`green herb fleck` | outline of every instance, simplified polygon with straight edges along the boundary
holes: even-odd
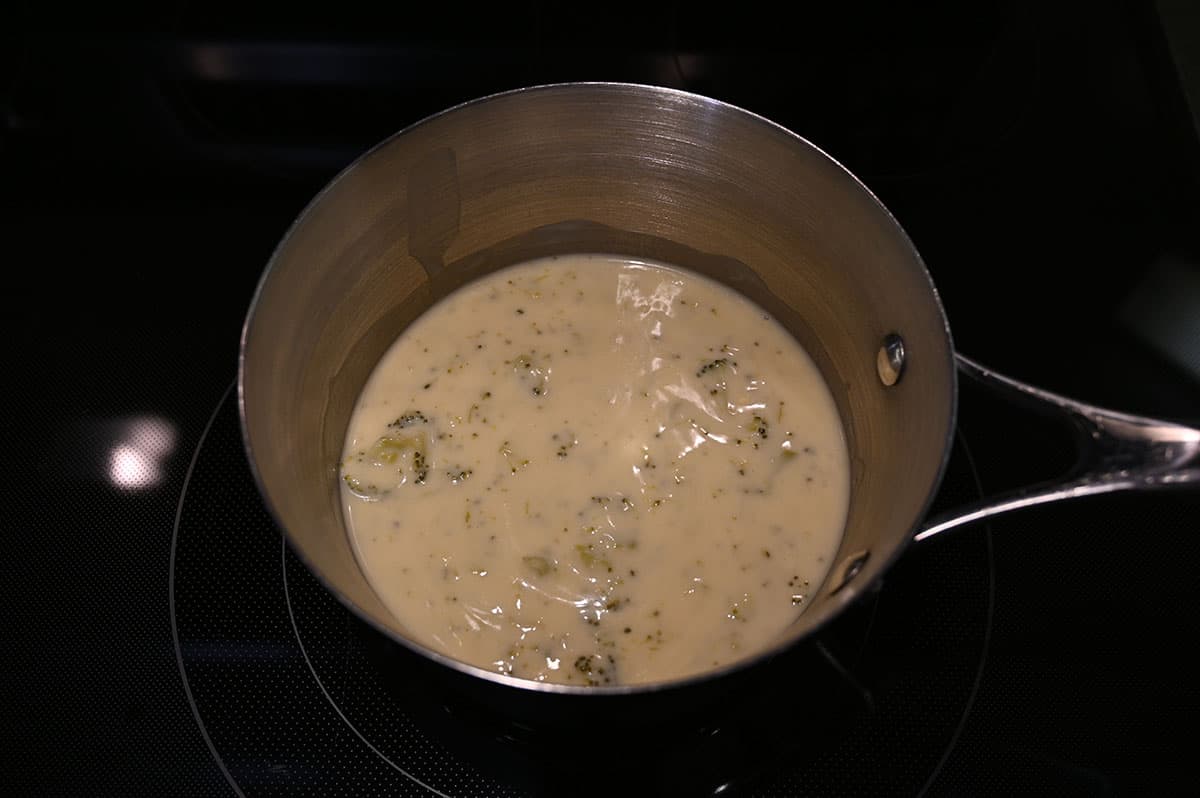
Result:
[[[761,415],[754,415],[750,423],[749,428],[752,435],[756,436],[762,440],[766,440],[768,436],[768,423]]]
[[[736,363],[731,361],[727,358],[718,358],[703,365],[696,373],[696,377],[701,377],[717,369],[725,367],[729,365],[736,366]]]
[[[417,410],[404,413],[387,426],[402,429],[419,424],[424,424],[428,422],[427,418],[421,411]]]
[[[545,576],[553,569],[550,563],[546,558],[539,556],[526,556],[522,557],[523,564],[539,576]]]
[[[446,471],[447,476],[454,485],[464,481],[472,475],[473,471],[468,468],[466,469],[459,468]]]

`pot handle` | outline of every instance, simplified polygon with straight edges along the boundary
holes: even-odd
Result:
[[[915,536],[916,541],[925,540],[953,528],[1011,511],[1062,500],[1125,490],[1152,490],[1179,487],[1200,488],[1200,429],[1177,423],[1122,413],[1094,406],[1049,392],[1002,375],[960,354],[955,354],[960,373],[1039,412],[1059,417],[1071,423],[1075,430],[1078,458],[1074,467],[1060,478],[987,498],[928,520]]]

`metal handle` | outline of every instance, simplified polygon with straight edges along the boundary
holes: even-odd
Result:
[[[1058,416],[1070,422],[1076,430],[1078,459],[1074,467],[1063,477],[988,498],[930,519],[914,538],[919,541],[978,520],[1032,506],[1074,498],[1126,490],[1151,490],[1175,487],[1200,487],[1200,429],[1157,419],[1126,414],[1082,403],[1003,376],[961,355],[955,355],[960,372],[1039,411]]]

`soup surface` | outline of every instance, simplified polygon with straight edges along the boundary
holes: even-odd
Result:
[[[843,532],[850,488],[847,450],[834,400],[812,360],[782,327],[746,298],[705,277],[658,264],[598,255],[576,255],[536,260],[493,273],[449,295],[410,326],[384,355],[365,386],[349,424],[341,472],[347,523],[362,567],[375,590],[409,636],[433,649],[483,668],[521,678],[580,685],[645,683],[685,676],[753,654],[769,644],[796,618],[830,566]]]

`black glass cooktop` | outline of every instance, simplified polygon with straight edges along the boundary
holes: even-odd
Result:
[[[1200,494],[1183,492],[1105,497],[1029,511],[914,545],[875,591],[810,642],[760,667],[751,682],[686,716],[635,717],[605,729],[539,724],[463,694],[351,616],[290,552],[259,500],[242,451],[232,387],[241,320],[271,248],[319,187],[369,144],[431,112],[495,90],[559,80],[617,79],[676,86],[729,100],[789,126],[846,163],[889,205],[926,259],[962,351],[1023,380],[1125,410],[1200,421],[1200,335],[1196,335],[1200,165],[1187,47],[1200,33],[1184,3],[1001,3],[900,13],[882,5],[816,11],[791,27],[728,9],[719,19],[681,8],[586,14],[540,5],[464,19],[448,10],[369,17],[351,8],[251,12],[230,3],[191,4],[128,14],[124,33],[84,25],[25,9],[1,63],[0,197],[10,379],[4,392],[7,513],[0,558],[0,795],[557,795],[561,794],[816,795],[1193,794],[1197,786],[1189,730],[1197,720],[1200,688],[1185,652],[1199,631]],[[1065,461],[1061,439],[1040,422],[965,384],[952,460],[937,506],[947,507],[1051,473]]]
[[[755,674],[756,687],[724,695],[699,717],[632,716],[612,722],[528,718],[431,680],[418,662],[354,618],[317,582],[290,551],[259,502],[243,454],[233,394],[227,392],[216,405],[187,472],[172,539],[169,579],[172,635],[184,690],[206,744],[231,787],[242,792],[277,789],[300,781],[319,790],[345,789],[352,794],[623,794],[638,788],[699,794],[871,793],[884,789],[916,791],[936,777],[970,710],[987,654],[994,605],[990,537],[987,530],[914,553],[882,589],[822,636],[818,644],[779,658]],[[979,495],[967,452],[960,440],[943,501]],[[639,736],[645,726],[653,727],[650,741]]]

